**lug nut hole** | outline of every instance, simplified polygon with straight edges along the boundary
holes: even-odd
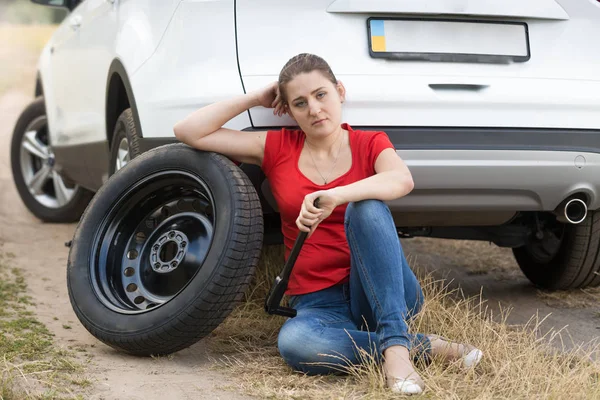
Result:
[[[129,252],[128,250],[127,257],[128,259],[133,260],[137,258],[138,254],[139,253],[135,250],[130,250]]]
[[[141,232],[137,232],[135,236],[135,239],[138,244],[142,244],[146,239],[146,237],[145,233]]]
[[[131,283],[127,285],[126,289],[128,292],[132,292],[136,291],[138,287],[137,286],[136,284],[132,283]]]

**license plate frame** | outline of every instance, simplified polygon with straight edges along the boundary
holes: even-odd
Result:
[[[516,21],[500,21],[435,18],[407,17],[371,17],[367,19],[368,48],[371,58],[406,61],[456,62],[469,63],[482,63],[507,64],[515,62],[521,63],[529,61],[531,57],[531,52],[529,36],[529,31],[527,23]],[[526,54],[489,54],[462,52],[461,53],[447,52],[392,51],[385,51],[385,32],[383,32],[383,41],[384,51],[374,50],[375,49],[381,49],[381,40],[379,24],[372,25],[373,21],[393,21],[441,22],[445,23],[511,25],[522,26],[525,39],[524,46],[525,44]]]

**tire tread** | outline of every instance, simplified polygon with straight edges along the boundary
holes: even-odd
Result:
[[[585,220],[577,225],[567,227],[561,247],[555,257],[547,263],[541,263],[533,258],[525,246],[513,249],[516,261],[527,277],[535,284],[543,288],[553,290],[564,290],[589,287],[595,287],[600,285],[600,211],[590,211]]]

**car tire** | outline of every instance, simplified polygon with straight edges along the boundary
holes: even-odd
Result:
[[[543,230],[544,238],[540,240],[532,239],[527,245],[513,249],[514,256],[520,268],[530,281],[541,288],[552,290],[561,290],[600,286],[600,212],[592,210],[581,224],[563,224],[556,222],[552,230]]]
[[[92,197],[93,193],[79,186],[73,185],[69,186],[54,168],[54,157],[49,139],[44,97],[38,97],[26,107],[19,117],[15,126],[11,142],[11,165],[14,183],[23,202],[32,214],[43,221],[59,223],[78,221]]]
[[[104,343],[128,353],[140,356],[169,354],[190,346],[213,331],[242,299],[257,266],[263,242],[263,224],[261,204],[255,189],[245,174],[227,158],[219,154],[200,151],[178,143],[161,146],[146,152],[130,162],[129,166],[118,171],[102,186],[89,205],[75,231],[68,259],[67,278],[69,297],[76,315],[89,332]]]
[[[129,108],[121,113],[116,122],[111,143],[109,174],[112,175],[118,170],[126,165],[130,161],[141,154],[139,142],[140,136],[137,131],[131,109]]]

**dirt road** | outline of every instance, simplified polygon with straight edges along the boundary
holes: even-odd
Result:
[[[24,206],[17,193],[11,178],[9,144],[15,120],[32,97],[15,90],[0,96],[0,201],[0,241],[4,243],[3,251],[15,253],[14,264],[23,269],[30,293],[37,305],[36,312],[39,319],[56,335],[55,340],[59,345],[85,349],[91,360],[86,369],[94,384],[90,391],[90,399],[239,399],[246,398],[227,387],[232,384],[228,377],[211,369],[210,353],[202,342],[176,354],[172,359],[146,359],[130,357],[117,352],[99,342],[80,325],[71,308],[66,290],[65,273],[68,250],[63,244],[72,237],[76,224],[44,224],[33,217]],[[588,342],[600,334],[600,321],[597,304],[592,303],[583,308],[551,307],[539,297],[536,291],[514,266],[497,269],[498,259],[492,258],[489,265],[479,265],[479,271],[467,268],[477,256],[477,252],[469,253],[464,257],[443,243],[419,240],[403,240],[407,254],[417,254],[417,264],[437,277],[455,278],[454,284],[460,284],[468,295],[477,295],[483,289],[483,296],[493,308],[500,302],[513,309],[509,322],[524,323],[537,313],[541,316],[550,315],[543,325],[545,329],[566,327],[574,343]],[[566,345],[572,342],[566,336]],[[500,257],[508,257],[504,251]],[[64,325],[72,327],[65,330]]]

